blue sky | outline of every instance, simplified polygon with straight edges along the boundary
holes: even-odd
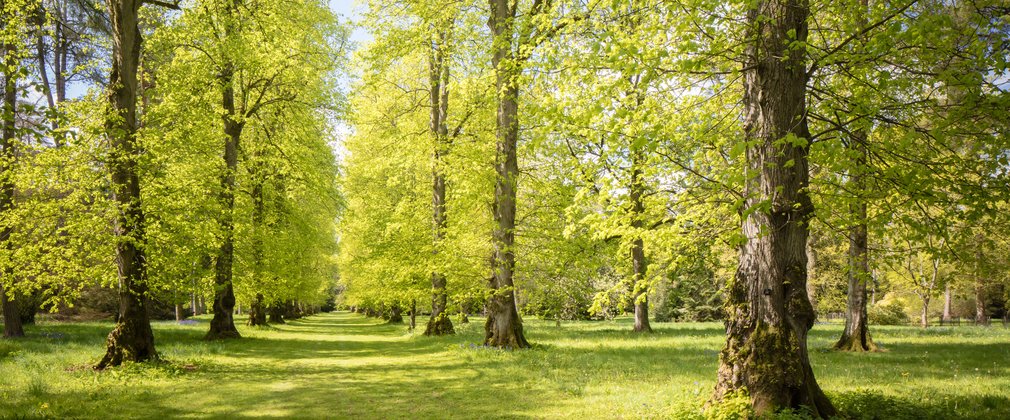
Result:
[[[349,19],[355,23],[358,19],[361,11],[367,7],[362,0],[329,0],[329,5],[332,10],[343,17]],[[351,38],[355,42],[361,43],[365,42],[370,38],[367,33],[359,28],[356,28]]]

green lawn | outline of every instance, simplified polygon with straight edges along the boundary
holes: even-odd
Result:
[[[0,417],[160,417],[440,418],[542,418],[624,418],[697,416],[701,405],[713,388],[718,352],[723,342],[721,323],[654,324],[655,335],[632,335],[628,321],[564,323],[559,329],[550,321],[526,320],[528,338],[537,345],[534,350],[510,352],[481,348],[482,320],[457,327],[459,335],[442,339],[408,334],[404,325],[389,325],[354,314],[333,312],[266,329],[239,327],[245,339],[226,342],[202,342],[207,319],[193,326],[159,321],[155,326],[158,348],[168,363],[130,366],[96,373],[87,367],[101,356],[109,323],[46,323],[28,328],[28,339],[0,342]],[[811,335],[812,362],[819,381],[846,416],[860,418],[1010,418],[1010,330],[1003,328],[952,327],[923,330],[912,327],[874,327],[875,339],[887,352],[857,355],[825,351],[840,331],[840,325],[817,325]]]

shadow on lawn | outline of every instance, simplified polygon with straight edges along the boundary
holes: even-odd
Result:
[[[197,370],[118,396],[116,387],[60,395],[67,400],[99,405],[122,400],[121,412],[138,417],[210,416],[231,418],[252,416],[367,418],[407,417],[432,418],[531,417],[554,404],[577,404],[590,385],[604,383],[692,383],[707,392],[715,377],[724,331],[720,324],[656,325],[656,333],[648,335],[631,333],[630,324],[606,323],[555,327],[552,322],[528,321],[527,334],[538,347],[531,350],[510,352],[481,348],[483,319],[476,319],[467,326],[457,325],[458,335],[446,337],[408,336],[405,326],[348,313],[323,314],[263,329],[244,328],[244,339],[209,343],[202,340],[207,325],[183,326],[172,323],[155,324],[157,343],[178,352],[179,363],[198,362]],[[862,381],[869,386],[892,382],[897,371],[911,369],[915,378],[946,378],[944,365],[933,362],[973,355],[963,369],[1007,359],[1008,350],[997,344],[927,344],[895,342],[889,352],[864,355],[813,351],[814,363],[822,366],[818,379]],[[835,392],[826,389],[847,419],[936,418],[1010,418],[1010,399],[1005,395],[937,392],[896,398],[874,390]],[[104,324],[53,325],[39,327],[40,331],[65,333],[61,339],[33,339],[31,344],[56,352],[60,340],[100,347],[112,326]],[[839,331],[816,328],[811,336],[819,342],[830,342]]]
[[[228,417],[270,415],[302,417],[353,417],[376,418],[405,416],[427,418],[458,417],[472,418],[501,417],[522,418],[524,411],[532,411],[536,406],[518,384],[508,382],[508,377],[494,374],[493,363],[463,363],[446,352],[454,341],[454,337],[413,341],[405,335],[405,326],[343,313],[306,318],[275,326],[278,334],[267,337],[252,337],[226,342],[221,353],[242,363],[213,363],[199,368],[200,375],[241,379],[241,383],[224,384],[213,392],[228,395],[227,404],[235,409],[220,412]],[[474,387],[486,389],[483,393]]]

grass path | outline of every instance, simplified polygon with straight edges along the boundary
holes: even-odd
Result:
[[[642,336],[631,333],[629,321],[565,323],[560,329],[550,322],[527,320],[528,336],[538,347],[530,351],[506,352],[478,347],[482,335],[481,320],[458,326],[456,337],[428,338],[407,333],[405,327],[348,313],[331,313],[268,328],[240,328],[244,339],[224,342],[202,342],[207,320],[189,326],[163,321],[155,324],[158,348],[169,363],[132,365],[99,373],[86,368],[102,354],[104,336],[112,326],[107,323],[51,323],[30,327],[27,340],[0,341],[0,417],[161,418],[169,417],[218,418],[259,417],[338,418],[608,418],[679,417],[698,414],[698,407],[711,392],[723,333],[720,323],[656,324],[657,334]],[[839,406],[851,416],[867,418],[1010,418],[1010,331],[1002,328],[935,328],[924,331],[908,327],[875,327],[875,339],[890,350],[883,353],[856,355],[825,351],[840,331],[837,325],[817,325],[811,336],[812,359],[819,381]]]

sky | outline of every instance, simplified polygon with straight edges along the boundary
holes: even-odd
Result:
[[[368,8],[364,0],[329,0],[329,6],[333,11],[344,18],[350,19],[353,22],[357,22],[360,17],[360,12]],[[356,27],[350,39],[359,44],[366,42],[370,39],[366,31]]]

